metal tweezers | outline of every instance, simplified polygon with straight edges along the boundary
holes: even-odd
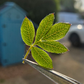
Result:
[[[53,70],[48,70],[40,66],[36,63],[27,59],[24,59],[23,57],[23,60],[26,61],[24,62],[28,64],[37,70],[41,73],[52,81],[56,84],[81,84],[81,83],[74,79],[65,75]]]

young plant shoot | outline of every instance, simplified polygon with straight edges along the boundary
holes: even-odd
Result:
[[[53,53],[57,53],[58,54],[63,53],[69,50],[63,45],[56,40],[58,40],[62,39],[66,34],[68,31],[71,25],[72,24],[66,23],[55,23],[53,26],[54,17],[54,13],[52,13],[48,15],[43,19],[42,20],[40,23],[36,33],[36,35],[34,43],[33,42],[35,34],[35,32],[33,24],[27,17],[25,17],[22,23],[21,28],[21,34],[22,38],[26,45],[30,46],[30,47],[26,53],[26,56],[25,54],[24,59],[26,59],[31,49],[32,58],[33,57],[34,59],[38,64],[39,65],[43,67],[48,69],[52,69],[53,67],[52,61],[50,57],[49,56],[45,51]],[[40,47],[40,48],[36,47],[36,45]],[[40,49],[41,47],[43,49]],[[24,64],[24,61],[23,62]]]

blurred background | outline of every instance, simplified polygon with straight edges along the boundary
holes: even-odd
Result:
[[[50,13],[55,13],[55,19],[54,23],[59,22],[68,22],[71,24],[72,24],[70,29],[69,31],[63,39],[62,39],[58,41],[68,47],[69,51],[65,53],[61,54],[58,54],[48,53],[52,59],[53,61],[54,70],[71,77],[79,81],[83,84],[84,82],[84,0],[0,0],[0,84],[54,84],[54,83],[27,64],[23,64],[21,63],[26,51],[29,47],[30,46],[25,45],[21,38],[20,31],[21,24],[25,16],[27,16],[33,23],[35,27],[35,29],[36,31],[40,22],[44,17]],[[28,59],[33,60],[31,53],[28,58]]]

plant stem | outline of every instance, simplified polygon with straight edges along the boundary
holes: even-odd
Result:
[[[24,57],[24,59],[26,59],[31,49],[35,44],[34,45],[33,43],[27,51]],[[22,63],[25,63],[23,60]]]
[[[30,47],[27,51],[24,57],[24,59],[26,59],[31,49],[36,43],[35,43],[30,46]],[[37,42],[37,43],[41,41],[41,39]],[[22,63],[25,63],[23,60]]]

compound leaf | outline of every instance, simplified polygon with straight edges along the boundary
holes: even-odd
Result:
[[[52,13],[48,15],[41,21],[37,30],[36,36],[35,43],[41,39],[49,30],[53,24],[54,18],[54,14]]]
[[[22,23],[21,28],[21,34],[22,38],[25,43],[25,44],[30,45],[32,44],[34,38],[35,32],[33,24],[27,17],[25,17]]]
[[[31,50],[32,55],[36,62],[41,66],[48,69],[52,69],[53,68],[52,63],[52,61],[48,54],[44,51],[43,50],[36,47],[33,47]]]
[[[71,25],[72,24],[66,23],[57,23],[55,24],[54,24],[47,34],[44,36],[42,40],[58,40],[64,37],[68,31]]]
[[[60,43],[56,41],[41,41],[43,42],[39,42],[36,44],[45,50],[52,53],[57,53],[58,54],[63,53],[69,50],[65,47],[65,46]]]

